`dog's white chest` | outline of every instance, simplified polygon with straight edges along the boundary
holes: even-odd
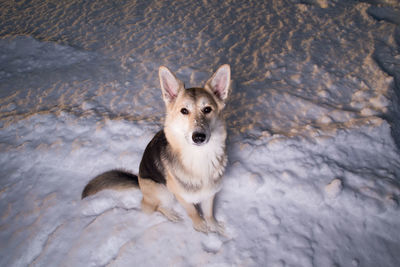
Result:
[[[194,203],[199,203],[202,201],[211,197],[220,190],[221,184],[221,178],[223,174],[227,160],[227,158],[223,147],[213,147],[205,147],[201,149],[187,149],[182,155],[182,169],[177,169],[174,174],[181,189],[181,195],[187,202]]]

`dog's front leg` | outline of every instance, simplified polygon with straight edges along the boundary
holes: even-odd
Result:
[[[193,224],[193,227],[195,230],[207,233],[208,231],[207,225],[205,221],[202,219],[197,210],[194,204],[186,202],[183,198],[178,195],[176,195],[176,197],[179,202],[185,209],[187,213],[192,220]]]
[[[214,205],[214,201],[215,195],[213,195],[213,196],[201,202],[201,206],[204,218],[207,224],[209,231],[214,232],[216,232],[220,234],[225,235],[225,230],[223,224],[220,223],[215,219],[213,209]]]

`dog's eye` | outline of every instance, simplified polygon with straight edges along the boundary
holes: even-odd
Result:
[[[189,113],[188,109],[184,108],[183,107],[180,111],[182,114],[186,115],[190,114]]]
[[[203,110],[204,113],[207,114],[211,112],[212,110],[212,108],[210,107],[205,107]]]

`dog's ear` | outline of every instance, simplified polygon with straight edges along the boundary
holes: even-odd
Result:
[[[228,64],[227,64],[220,66],[218,69],[206,83],[205,88],[211,91],[216,95],[218,99],[224,102],[228,96],[229,95],[230,87],[231,80],[230,79],[231,74],[230,67]]]
[[[178,79],[176,77],[167,67],[161,66],[160,65],[159,72],[159,76],[160,82],[163,98],[165,103],[168,104],[172,102],[176,99],[179,90],[184,87],[182,82]]]

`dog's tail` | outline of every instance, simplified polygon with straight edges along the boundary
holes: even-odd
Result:
[[[97,176],[90,181],[85,187],[82,193],[82,199],[88,196],[95,194],[100,191],[106,189],[113,189],[120,190],[118,189],[138,188],[138,177],[133,174],[123,170],[112,170],[103,173]]]

